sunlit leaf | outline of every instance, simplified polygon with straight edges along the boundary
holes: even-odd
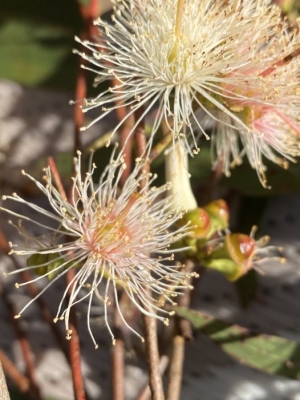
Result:
[[[300,380],[300,344],[280,337],[263,334],[254,334],[248,329],[237,325],[233,325],[219,321],[204,313],[183,308],[176,308],[176,313],[190,321],[192,325],[220,345],[223,350],[231,356],[237,359],[242,363],[269,373],[283,376]]]

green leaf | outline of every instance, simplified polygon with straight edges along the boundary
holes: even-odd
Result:
[[[210,315],[200,312],[178,307],[175,309],[177,314],[190,321],[193,326],[205,334],[221,346],[222,349],[231,356],[237,359],[242,363],[265,372],[295,379],[300,379],[300,344],[280,337],[263,334],[253,334],[249,329],[236,325],[232,325],[216,320]]]
[[[41,85],[49,87],[69,90],[73,88],[78,64],[78,57],[72,54],[72,50],[75,46],[74,35],[79,33],[83,25],[78,6],[73,0],[53,0],[50,5],[47,2],[43,4],[37,0],[24,1],[20,0],[3,0],[0,5],[0,51],[1,55],[0,76],[28,86],[34,86]]]

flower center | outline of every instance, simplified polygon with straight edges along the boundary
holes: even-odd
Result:
[[[127,217],[139,196],[137,193],[130,197],[126,205],[121,211],[114,205],[110,206],[111,210],[108,214],[99,209],[97,216],[96,228],[95,228],[92,239],[92,244],[93,250],[102,256],[107,257],[116,254],[128,253],[128,245],[133,234],[132,230],[128,226]]]

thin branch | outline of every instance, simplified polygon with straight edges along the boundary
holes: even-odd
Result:
[[[10,377],[14,383],[22,393],[27,393],[29,392],[30,384],[28,378],[23,375],[15,366],[12,362],[5,354],[1,349],[0,351],[0,362],[2,365],[4,371],[5,371],[6,375]]]
[[[152,400],[164,400],[164,394],[161,374],[159,368],[159,358],[158,343],[157,332],[156,319],[145,315],[143,315],[145,330],[145,338],[147,357],[149,373],[149,382],[152,396]]]
[[[69,340],[69,360],[72,374],[72,378],[74,394],[74,400],[86,400],[86,396],[84,386],[84,382],[81,367],[80,345],[78,333],[77,329],[77,325],[76,310],[74,304],[70,311],[70,331],[71,333],[68,338]],[[52,172],[57,186],[61,196],[66,197],[65,191],[61,182],[60,177],[55,165],[54,161],[50,158],[50,167]],[[71,268],[66,275],[66,285],[68,285],[72,282],[76,272]],[[70,285],[66,300],[68,301],[69,296],[72,290],[72,285]]]
[[[80,64],[85,64],[87,60],[81,60],[78,66],[78,69],[76,81],[75,95],[74,118],[75,129],[74,134],[74,154],[76,155],[76,150],[82,150],[81,137],[81,128],[84,124],[84,115],[82,111],[81,102],[85,98],[87,93],[86,74],[86,70],[82,68]],[[86,6],[80,3],[80,7],[79,7],[81,15],[84,21],[84,30],[81,35],[80,35],[82,39],[91,39],[94,34],[96,33],[97,29],[92,22],[99,16],[99,0],[91,0]]]
[[[150,163],[160,155],[168,146],[171,142],[173,137],[173,133],[170,131],[169,131],[158,144],[153,147],[149,155],[149,161]]]
[[[77,322],[75,306],[73,305],[70,311],[70,329],[71,333],[69,341],[69,350],[70,364],[72,373],[72,377],[74,393],[74,400],[86,400],[86,396],[84,386],[84,381],[81,368],[81,364],[80,345],[77,327]],[[70,269],[67,273],[67,285],[73,280],[75,273],[74,269]],[[69,294],[72,289],[72,285],[70,285]]]
[[[137,398],[137,400],[150,400],[151,398],[151,392],[150,387],[148,381],[147,383],[143,389],[140,392]],[[169,363],[169,357],[165,355],[163,355],[160,360],[159,364],[159,368],[161,376],[163,376],[164,372],[165,372]]]
[[[70,328],[72,332],[69,342],[69,351],[75,400],[85,400],[86,396],[83,377],[81,367],[80,344],[78,335],[77,326],[76,310],[73,304],[70,311]],[[86,82],[86,70],[78,66],[78,70],[76,82],[75,98],[74,119],[75,128],[74,133],[74,155],[77,151],[82,149],[81,138],[81,130],[80,130],[84,123],[84,117],[80,103],[86,96],[87,89]],[[84,5],[80,4],[80,9],[81,15],[85,23],[84,31],[81,36],[85,39],[89,39],[93,35],[94,29],[93,20],[97,18],[99,14],[99,0],[90,0],[89,5]],[[71,283],[75,275],[75,272],[72,268],[67,274],[66,278],[67,284]],[[68,297],[72,290],[72,284],[69,290]]]
[[[48,158],[48,163],[51,170],[52,175],[54,179],[56,185],[59,192],[64,199],[67,199],[66,193],[63,186],[60,176],[59,172],[53,158],[51,157]]]
[[[121,331],[119,327],[121,322],[117,308],[116,306],[114,309],[114,326],[115,342],[112,348],[112,400],[124,400],[125,396],[124,389],[124,344]]]
[[[286,65],[290,62],[295,58],[299,57],[300,53],[300,48],[298,48],[281,60],[275,63],[275,64],[268,68],[266,70],[259,74],[259,76],[264,77],[265,77],[272,73],[279,67]]]
[[[185,319],[177,316],[175,316],[175,318],[177,322],[178,330],[180,334],[185,340],[190,341],[194,339],[193,334],[191,323]],[[182,307],[189,308],[191,299],[191,291],[192,290],[187,287],[183,290],[183,295],[178,296],[177,302],[179,307]],[[194,270],[195,265],[193,261],[187,259],[185,267],[185,271],[188,273],[192,273]],[[190,277],[188,280],[187,278],[188,285],[186,286],[188,286],[192,283]]]
[[[184,357],[185,347],[185,340],[183,336],[179,335],[175,335],[172,342],[172,352],[170,364],[168,385],[167,392],[167,400],[180,400],[181,389]]]
[[[185,340],[193,340],[193,335],[191,325],[188,321],[183,318],[175,316],[175,334],[172,341],[172,347],[170,365],[168,379],[167,400],[180,400],[182,380],[184,358],[185,348]],[[190,303],[191,290],[187,287],[184,291],[182,295],[178,297],[178,305],[181,307],[189,307]],[[191,274],[194,270],[194,263],[189,260],[186,263],[186,272]],[[191,278],[189,278],[187,283],[189,287],[191,282]]]
[[[30,345],[24,333],[24,332],[19,323],[19,320],[17,320],[13,317],[17,314],[8,300],[8,294],[6,289],[4,287],[3,294],[3,298],[6,305],[9,311],[11,319],[12,324],[18,339],[26,368],[26,374],[29,380],[31,393],[34,393],[34,398],[37,400],[42,400],[39,387],[36,381],[35,367],[32,356]]]
[[[145,329],[145,337],[147,357],[149,373],[149,382],[153,400],[164,400],[164,396],[162,380],[159,368],[159,357],[157,333],[156,320],[155,318],[147,316],[143,314],[143,317]],[[147,143],[143,120],[141,120],[135,131],[135,139],[137,151],[137,156],[141,157],[145,156]],[[135,119],[138,121],[143,111],[141,107],[135,114]],[[149,163],[144,163],[143,169],[143,173],[149,172],[150,168]],[[146,185],[147,176],[141,182],[141,188]]]
[[[126,165],[126,169],[124,169],[122,175],[120,183],[123,186],[125,182],[130,174],[132,167],[132,155],[131,153],[133,137],[131,133],[132,129],[134,125],[134,117],[131,115],[125,119],[121,130],[121,147],[125,161]],[[126,111],[123,106],[122,108],[117,108],[117,113],[123,114],[123,111],[127,112]],[[120,116],[118,116],[118,119],[120,119]]]

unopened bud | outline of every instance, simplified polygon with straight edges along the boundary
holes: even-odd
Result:
[[[202,208],[198,208],[193,210],[186,213],[183,217],[181,221],[185,224],[189,222],[190,222],[191,232],[193,232],[189,235],[193,238],[198,239],[202,239],[206,237],[210,231],[211,229],[211,225],[210,218],[207,212]]]
[[[228,228],[229,218],[229,212],[228,207],[225,201],[221,199],[220,199],[213,201],[208,204],[204,207],[205,210],[208,214],[211,220],[211,226],[212,230],[211,235],[212,235],[218,230],[222,229],[226,229]]]
[[[226,236],[225,241],[225,246],[232,260],[239,264],[242,264],[248,261],[253,256],[255,248],[255,240],[249,236],[244,234],[238,233],[234,233],[236,234],[231,234]]]
[[[169,192],[173,199],[172,205],[176,210],[186,212],[197,208],[197,203],[191,188],[189,175],[188,170],[188,157],[187,153],[184,149],[184,144],[177,141],[176,143],[170,150],[166,156],[166,180],[172,183],[172,185]]]

